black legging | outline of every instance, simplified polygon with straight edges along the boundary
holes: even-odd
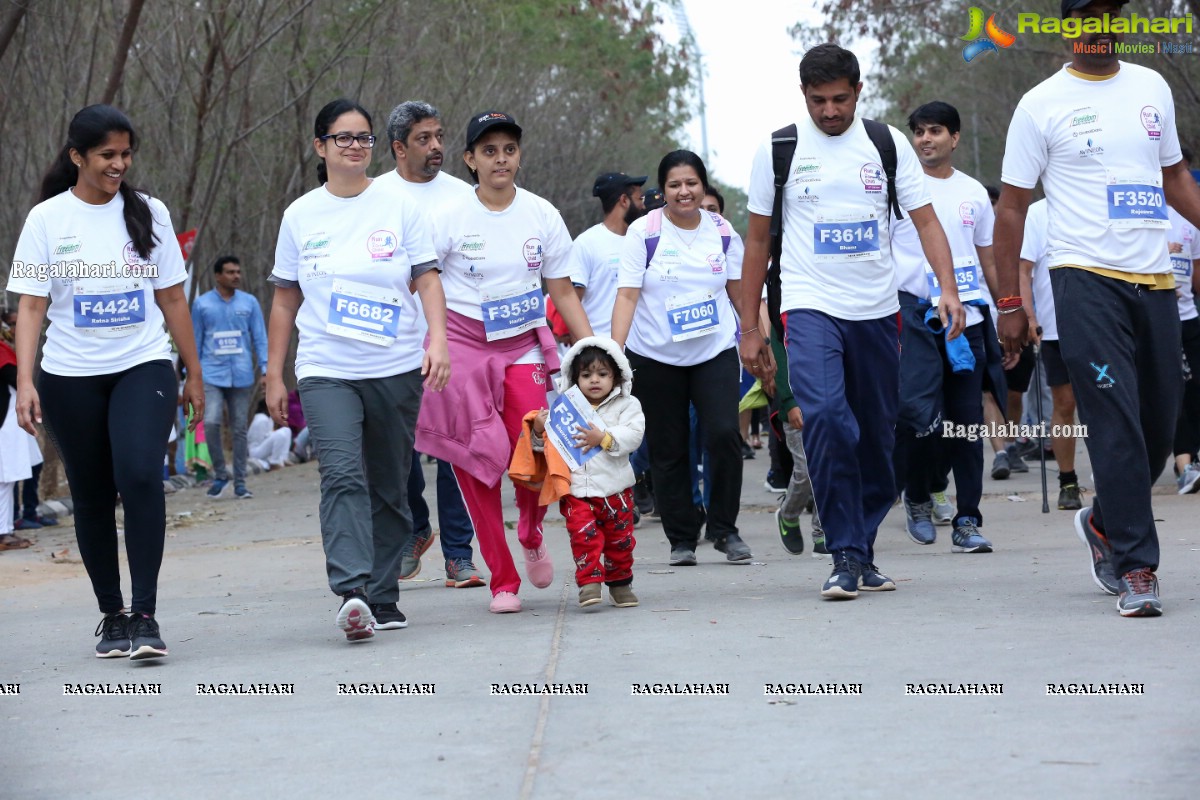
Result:
[[[162,475],[167,441],[177,405],[176,375],[169,361],[159,360],[138,365],[119,373],[74,377],[40,374],[39,392],[45,426],[63,461],[74,505],[74,521],[81,558],[87,570],[102,613],[114,613],[124,608],[119,569],[115,515],[117,494],[121,496],[124,509],[124,535],[132,583],[131,612],[154,615],[158,576],[165,541],[165,504]]]

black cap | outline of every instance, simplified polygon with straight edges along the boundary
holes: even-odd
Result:
[[[468,125],[466,139],[466,149],[470,150],[478,139],[487,131],[498,126],[503,126],[513,130],[519,140],[523,129],[518,125],[514,118],[502,112],[494,111],[488,111],[473,116]]]
[[[665,206],[665,198],[661,189],[653,187],[643,191],[643,198],[645,210],[650,211]]]
[[[611,194],[618,194],[622,192],[629,186],[642,186],[648,180],[648,176],[633,177],[623,173],[603,173],[596,178],[593,188],[593,197],[604,197]]]
[[[1082,9],[1096,0],[1061,0],[1061,17],[1066,18],[1071,11]],[[1117,0],[1118,4],[1122,5],[1126,4],[1129,0]]]

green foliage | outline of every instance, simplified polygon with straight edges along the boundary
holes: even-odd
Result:
[[[1017,13],[1059,16],[1059,0],[1003,0],[993,3],[940,0],[911,0],[897,3],[880,0],[826,0],[820,6],[825,22],[817,26],[797,24],[791,34],[804,47],[831,40],[859,52],[860,60],[871,42],[877,43],[871,73],[864,76],[863,100],[869,112],[903,130],[909,113],[923,103],[940,99],[958,108],[964,125],[955,165],[987,184],[998,185],[1007,129],[1016,105],[1024,94],[1071,59],[1069,43],[1055,36],[1017,32]],[[1191,55],[1130,55],[1122,58],[1157,70],[1168,82],[1175,93],[1178,131],[1185,145],[1200,122],[1200,53]],[[968,64],[962,53],[969,26],[968,8],[978,5],[1002,30],[1017,35],[1012,47],[978,55]],[[1136,5],[1141,16],[1182,16],[1189,12],[1189,3],[1154,0]],[[1195,42],[1195,36],[1128,35],[1128,42],[1151,41]]]

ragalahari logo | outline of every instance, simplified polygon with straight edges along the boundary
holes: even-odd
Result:
[[[969,29],[968,34],[959,38],[970,43],[963,48],[963,58],[968,63],[981,54],[988,51],[998,51],[998,48],[1009,48],[1015,41],[1015,36],[999,28],[995,21],[995,13],[988,17],[985,24],[983,10],[972,6],[969,10]]]

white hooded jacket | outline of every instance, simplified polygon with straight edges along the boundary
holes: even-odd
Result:
[[[599,346],[612,356],[620,371],[620,380],[615,382],[612,392],[594,410],[603,422],[607,432],[612,438],[611,448],[598,454],[571,473],[571,494],[576,497],[607,497],[618,493],[634,485],[635,477],[629,457],[642,443],[645,427],[645,419],[640,403],[631,393],[633,375],[631,366],[619,346],[611,338],[594,336],[582,339],[575,343],[562,359],[561,371],[557,377],[559,393],[567,391],[572,385],[570,377],[574,360],[583,349],[589,346]],[[535,450],[542,450],[542,442],[536,437],[531,441]]]

